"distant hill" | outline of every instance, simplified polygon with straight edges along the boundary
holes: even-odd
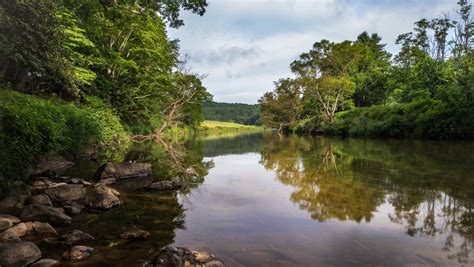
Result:
[[[242,124],[253,125],[259,125],[260,121],[259,117],[260,107],[258,104],[250,105],[252,104],[230,103],[211,102],[207,102],[202,104],[204,118],[207,120],[219,121],[228,122],[233,122]]]

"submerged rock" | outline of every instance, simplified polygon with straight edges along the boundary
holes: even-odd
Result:
[[[159,191],[172,190],[176,190],[182,188],[182,186],[180,182],[174,181],[157,181],[159,182],[155,182],[145,188],[145,189]]]
[[[51,200],[48,195],[44,194],[38,194],[40,195],[35,195],[30,197],[28,200],[29,203],[32,204],[38,204],[42,205],[51,206],[53,205]]]
[[[144,230],[136,229],[132,229],[132,230],[125,232],[120,235],[120,238],[124,239],[135,240],[144,240],[150,237],[150,232]]]
[[[96,176],[101,180],[108,178],[124,179],[140,177],[147,176],[152,174],[152,167],[150,163],[117,163],[109,162],[100,167],[98,171],[96,172]]]
[[[0,231],[3,231],[12,227],[16,224],[20,223],[20,220],[16,217],[9,215],[4,214],[0,214]]]
[[[42,160],[34,169],[31,173],[31,176],[37,176],[41,175],[45,176],[52,177],[56,176],[58,172],[60,172],[74,165],[75,164],[62,158],[58,156],[49,156]]]
[[[58,266],[60,265],[59,261],[52,259],[42,259],[30,265],[29,267],[49,267]]]
[[[93,248],[84,246],[75,246],[70,249],[70,250],[65,252],[63,255],[63,257],[67,260],[82,260],[86,259],[91,256],[91,255],[94,250]]]
[[[74,215],[80,214],[85,207],[85,206],[75,202],[68,205],[63,206],[64,210],[69,214]]]
[[[225,266],[223,262],[218,259],[213,255],[208,254],[204,252],[193,251],[187,248],[179,247],[167,247],[162,249],[156,258],[149,263],[148,263],[143,266],[152,267],[181,267],[185,266],[194,267],[202,266],[211,267],[221,267]]]
[[[31,242],[15,241],[10,242],[0,243],[0,266],[8,267],[13,266],[11,267],[22,266],[26,266],[40,259],[42,255],[40,249],[33,243]]]
[[[119,192],[103,184],[97,184],[87,188],[86,195],[84,203],[87,207],[94,209],[105,210],[117,206],[121,204],[120,196]]]
[[[74,245],[79,243],[88,242],[94,240],[94,237],[87,233],[85,233],[79,230],[72,230],[63,235],[61,238],[63,241],[70,245]]]
[[[71,224],[72,218],[52,207],[43,205],[36,204],[32,204],[26,206],[23,208],[19,217],[24,221],[32,221],[47,222],[53,225],[66,225]]]

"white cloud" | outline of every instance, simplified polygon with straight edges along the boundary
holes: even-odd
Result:
[[[186,25],[178,30],[170,29],[170,37],[180,39],[182,51],[191,56],[190,63],[194,71],[210,75],[203,82],[217,101],[255,103],[262,94],[272,88],[273,81],[292,75],[288,65],[300,54],[310,49],[314,42],[323,39],[338,41],[353,39],[362,31],[379,32],[391,53],[398,51],[394,43],[397,35],[411,30],[414,21],[424,17],[432,18],[444,11],[453,11],[456,4],[455,0],[416,1],[412,0],[391,1],[319,0],[273,0],[209,0],[210,4],[206,14],[202,17],[187,13],[182,14]]]

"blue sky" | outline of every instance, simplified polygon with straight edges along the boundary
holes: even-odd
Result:
[[[437,17],[443,13],[454,14],[457,0],[378,0],[215,0],[208,0],[209,6],[206,13],[203,17],[185,12],[181,15],[186,25],[178,29],[169,29],[170,37],[179,39],[182,52],[191,56],[189,64],[194,72],[208,75],[203,83],[214,96],[214,101],[225,102],[256,103],[263,93],[272,89],[273,82],[281,78],[292,76],[288,66],[300,54],[310,49],[314,42],[323,39],[334,41],[353,40],[362,31],[375,32],[382,36],[389,52],[396,53],[398,48],[394,43],[398,34],[411,31],[416,20]]]

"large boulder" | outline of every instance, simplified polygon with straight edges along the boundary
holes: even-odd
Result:
[[[12,240],[17,240],[21,237],[25,236],[31,230],[31,226],[32,225],[21,222],[10,228],[0,233],[0,240],[5,240],[3,241]]]
[[[0,213],[15,214],[19,213],[17,212],[22,209],[26,201],[30,195],[30,191],[28,190],[23,189],[23,190],[12,191],[4,198],[0,200]]]
[[[93,248],[84,246],[75,246],[70,249],[70,250],[65,252],[63,255],[63,257],[67,260],[77,261],[86,259],[91,256],[91,254],[94,250]]]
[[[53,202],[64,202],[69,203],[78,201],[82,201],[85,197],[86,189],[83,184],[61,184],[54,186],[44,190],[44,194],[49,196]]]
[[[38,204],[42,205],[51,206],[53,205],[51,200],[49,196],[45,194],[41,194],[32,196],[28,199],[28,203],[33,204]]]
[[[218,259],[213,255],[203,252],[193,251],[187,248],[179,247],[165,247],[152,262],[143,265],[149,267],[184,267],[182,266],[191,267],[225,267],[224,263]]]
[[[74,165],[75,164],[62,158],[58,156],[49,156],[45,158],[34,168],[30,175],[33,176],[40,176],[40,175],[44,176],[53,177],[70,167]]]
[[[26,266],[40,259],[42,255],[40,250],[34,243],[30,242],[16,241],[10,242],[0,243],[0,266],[9,267]]]
[[[57,231],[48,223],[38,222],[33,222],[32,225],[32,227],[35,233],[36,234],[42,237],[54,237],[58,235]]]
[[[19,216],[21,220],[26,221],[32,221],[47,222],[53,225],[69,225],[73,219],[60,211],[52,207],[43,205],[36,204],[32,204],[24,207],[21,212],[20,216]]]
[[[94,237],[87,233],[85,233],[79,230],[73,230],[68,232],[61,237],[61,240],[68,244],[69,245],[73,245],[86,242],[93,241],[94,239]]]
[[[103,184],[97,184],[87,188],[84,204],[88,207],[92,209],[105,210],[117,206],[121,204],[120,196],[119,192]]]
[[[3,231],[12,227],[16,224],[20,223],[20,220],[16,217],[9,215],[4,214],[0,214],[0,231]]]
[[[147,176],[152,174],[152,165],[149,163],[117,163],[109,162],[100,167],[98,171],[96,172],[96,176],[101,180],[109,178],[124,179],[140,177]]]

